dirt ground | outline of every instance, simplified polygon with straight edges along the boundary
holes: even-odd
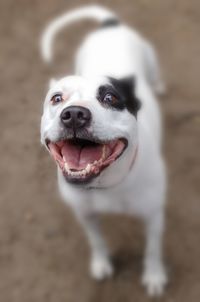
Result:
[[[64,32],[58,37],[54,64],[48,67],[43,64],[39,54],[38,43],[41,32],[47,22],[63,11],[87,2],[79,0],[17,0],[0,0],[0,97],[1,164],[0,173],[1,192],[0,211],[0,302],[56,302],[74,302],[149,301],[139,281],[144,240],[141,225],[138,221],[125,217],[104,217],[104,225],[117,268],[116,276],[112,279],[98,284],[91,280],[87,270],[89,251],[84,235],[70,210],[62,203],[57,191],[55,166],[40,144],[39,130],[40,118],[43,100],[49,78],[71,72],[73,64],[73,54],[84,35],[97,25],[89,23],[81,23]],[[199,38],[200,20],[200,2],[196,0],[169,1],[155,0],[115,0],[105,0],[100,2],[115,10],[127,23],[136,27],[154,43],[159,53],[168,87],[168,94],[160,100],[165,121],[165,143],[164,148],[168,165],[169,185],[167,212],[167,224],[165,238],[165,256],[170,278],[170,283],[161,301],[172,302],[196,302],[200,300],[200,266],[199,262],[200,248],[199,236],[200,232],[200,138],[200,87],[199,83],[200,59],[200,42]]]

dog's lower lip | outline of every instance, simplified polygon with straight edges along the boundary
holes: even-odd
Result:
[[[91,140],[83,139],[75,139],[63,140],[52,142],[48,139],[45,140],[47,146],[52,156],[57,163],[60,167],[67,181],[73,183],[86,183],[90,181],[94,178],[98,176],[103,170],[120,157],[126,148],[128,144],[127,140],[124,138],[117,138],[110,141],[101,141],[97,139],[89,139]]]

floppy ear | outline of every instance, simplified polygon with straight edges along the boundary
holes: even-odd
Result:
[[[57,80],[53,78],[49,81],[49,88],[52,88],[57,82]]]
[[[118,79],[110,78],[111,82],[116,88],[119,91],[123,94],[125,101],[127,110],[132,114],[136,116],[138,111],[141,107],[141,103],[136,96],[135,90],[136,84],[136,80],[134,76],[130,76],[126,77]]]

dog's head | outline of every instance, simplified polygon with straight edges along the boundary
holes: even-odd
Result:
[[[47,95],[44,104],[44,110],[41,123],[41,141],[47,147],[53,158],[57,163],[66,181],[75,185],[83,185],[89,187],[106,187],[117,183],[126,176],[134,160],[137,148],[137,114],[140,104],[135,95],[133,78],[117,79],[104,77],[100,78],[87,79],[82,77],[74,76],[70,76],[57,81],[53,82]]]

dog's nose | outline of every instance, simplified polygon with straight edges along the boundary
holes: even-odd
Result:
[[[91,112],[87,108],[80,106],[71,106],[69,107],[64,109],[61,114],[60,116],[61,120],[65,127],[70,128],[76,129],[78,128],[82,128],[88,125],[89,125],[91,118]]]

